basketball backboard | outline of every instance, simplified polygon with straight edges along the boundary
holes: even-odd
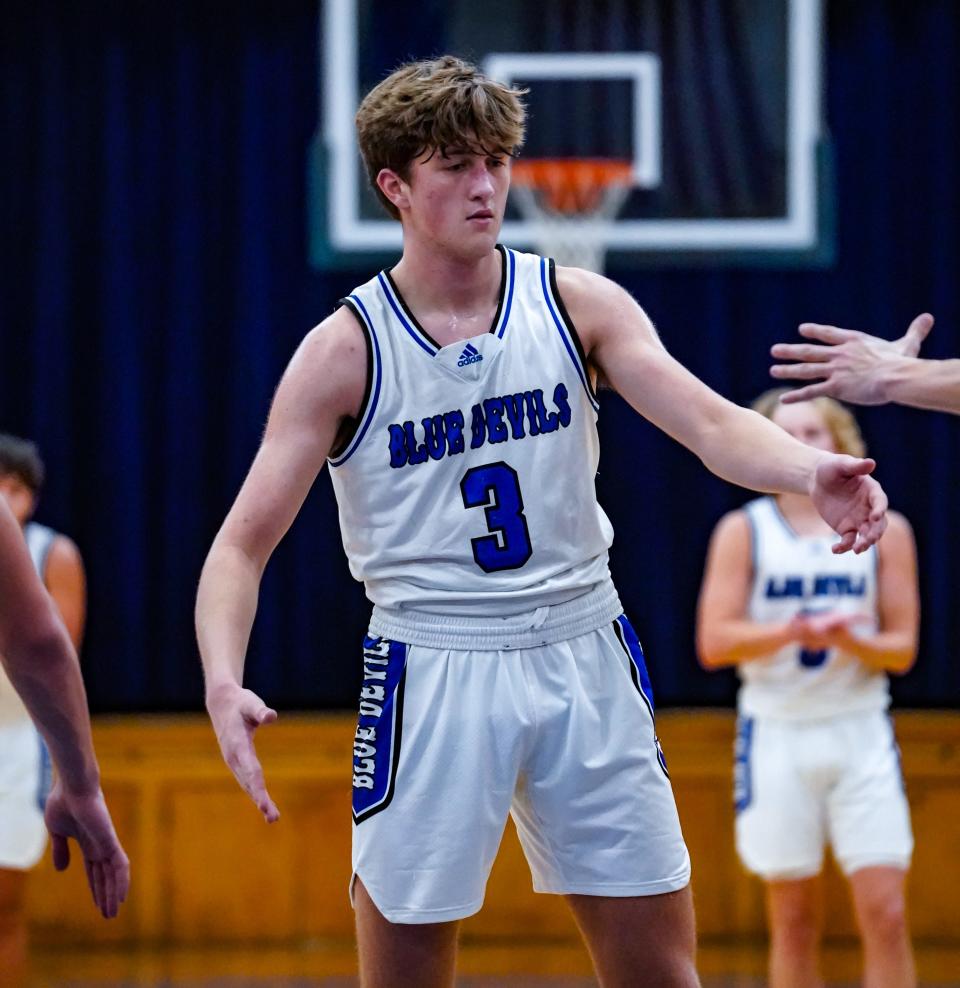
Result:
[[[705,4],[687,0],[556,0],[545,6],[516,4],[513,0],[433,0],[409,9],[378,0],[325,0],[321,8],[320,81],[322,115],[312,155],[311,254],[318,265],[356,265],[400,251],[400,226],[384,214],[369,189],[356,146],[353,118],[362,95],[401,62],[449,51],[481,64],[490,75],[528,88],[529,124],[524,157],[620,159],[631,162],[632,180],[628,195],[612,221],[583,229],[586,236],[602,238],[604,248],[626,262],[662,261],[667,257],[808,262],[824,256],[825,151],[821,131],[821,0],[751,0]],[[518,248],[533,247],[538,236],[533,224],[511,206],[501,239]]]

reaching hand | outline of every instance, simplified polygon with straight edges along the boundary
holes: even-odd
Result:
[[[841,541],[833,546],[833,553],[841,553],[852,549],[857,553],[863,552],[879,539],[886,527],[887,498],[878,482],[868,475],[875,469],[875,461],[838,454],[831,454],[823,459],[817,467],[811,486],[810,494],[818,511],[824,519],[841,537]]]
[[[263,772],[254,748],[253,737],[257,727],[277,721],[277,712],[271,709],[253,692],[235,685],[216,690],[208,697],[207,706],[224,760],[243,789],[248,793],[269,824],[279,819],[279,811],[267,792]]]
[[[102,793],[99,789],[93,794],[75,794],[65,789],[61,780],[57,779],[46,803],[45,821],[52,838],[53,863],[57,871],[64,871],[70,863],[69,837],[75,839],[83,856],[88,883],[95,903],[105,918],[115,917],[128,892],[130,876],[129,861],[118,839]]]
[[[888,400],[886,392],[889,374],[904,359],[916,358],[935,321],[929,313],[923,313],[913,320],[903,337],[894,341],[887,341],[862,332],[825,325],[806,323],[799,327],[800,334],[815,343],[775,344],[770,351],[777,360],[791,360],[799,363],[773,365],[769,373],[776,378],[809,381],[816,381],[784,396],[783,401],[788,404],[825,395],[857,404],[881,404]]]

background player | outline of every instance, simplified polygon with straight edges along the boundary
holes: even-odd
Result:
[[[746,867],[766,880],[771,943],[770,980],[774,988],[817,986],[821,909],[819,881],[824,845],[828,843],[850,883],[864,947],[866,985],[903,987],[914,984],[913,962],[905,918],[904,881],[912,849],[912,836],[892,726],[885,712],[890,700],[886,672],[903,674],[915,659],[919,611],[914,539],[907,520],[892,512],[883,539],[865,554],[837,556],[829,552],[831,534],[808,497],[797,493],[757,499],[722,519],[712,537],[700,601],[698,639],[701,661],[707,669],[735,665],[741,678],[735,772],[737,851]],[[766,392],[753,406],[797,439],[816,448],[863,456],[864,444],[851,413],[829,398],[782,405],[783,389]]]
[[[23,913],[26,871],[39,861],[47,839],[42,810],[51,784],[49,755],[25,707],[5,675],[0,670],[0,955],[18,970],[23,965],[26,940],[25,919]],[[36,571],[52,597],[75,649],[79,650],[85,620],[86,604],[85,579],[81,556],[72,540],[32,521],[44,478],[44,465],[33,442],[0,433],[0,492],[20,526]]]
[[[853,403],[869,405],[891,402],[922,408],[960,414],[960,360],[925,360],[918,357],[921,344],[933,326],[933,316],[923,313],[914,319],[904,336],[894,341],[886,341],[858,331],[817,324],[801,324],[799,332],[814,343],[776,344],[770,352],[776,359],[798,361],[792,364],[776,364],[771,369],[772,377],[816,382],[786,393],[784,400],[790,402],[826,395]]]
[[[601,373],[637,410],[696,453],[715,473],[748,487],[808,493],[841,539],[837,549],[864,551],[883,533],[885,500],[866,461],[810,449],[757,415],[721,399],[669,357],[646,316],[627,293],[604,278],[497,246],[510,180],[510,156],[523,142],[523,109],[516,94],[453,57],[402,67],[367,95],[356,118],[361,147],[374,190],[403,228],[403,255],[397,266],[355,290],[342,307],[306,337],[278,387],[261,448],[205,563],[198,593],[197,623],[210,715],[227,763],[269,821],[278,818],[251,743],[254,730],[277,716],[240,683],[263,568],[329,458],[347,556],[375,606],[364,648],[364,680],[354,768],[354,872],[361,973],[364,986],[452,984],[458,919],[477,911],[508,810],[514,813],[537,889],[567,895],[604,985],[695,985],[690,869],[655,733],[643,656],[610,581],[606,555],[613,533],[594,496],[598,453],[594,381]]]

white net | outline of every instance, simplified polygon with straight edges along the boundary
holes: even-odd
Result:
[[[630,185],[622,181],[575,187],[558,187],[556,182],[528,180],[514,182],[510,194],[532,233],[535,248],[541,255],[553,257],[558,265],[578,267],[602,273],[607,251],[608,236],[613,226],[613,222],[631,191]]]

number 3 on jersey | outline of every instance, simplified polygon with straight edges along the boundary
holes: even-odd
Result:
[[[524,506],[517,473],[508,465],[502,461],[469,469],[459,483],[465,508],[484,507],[489,535],[472,538],[471,544],[475,561],[486,573],[523,567],[532,555],[528,526],[523,511]]]

